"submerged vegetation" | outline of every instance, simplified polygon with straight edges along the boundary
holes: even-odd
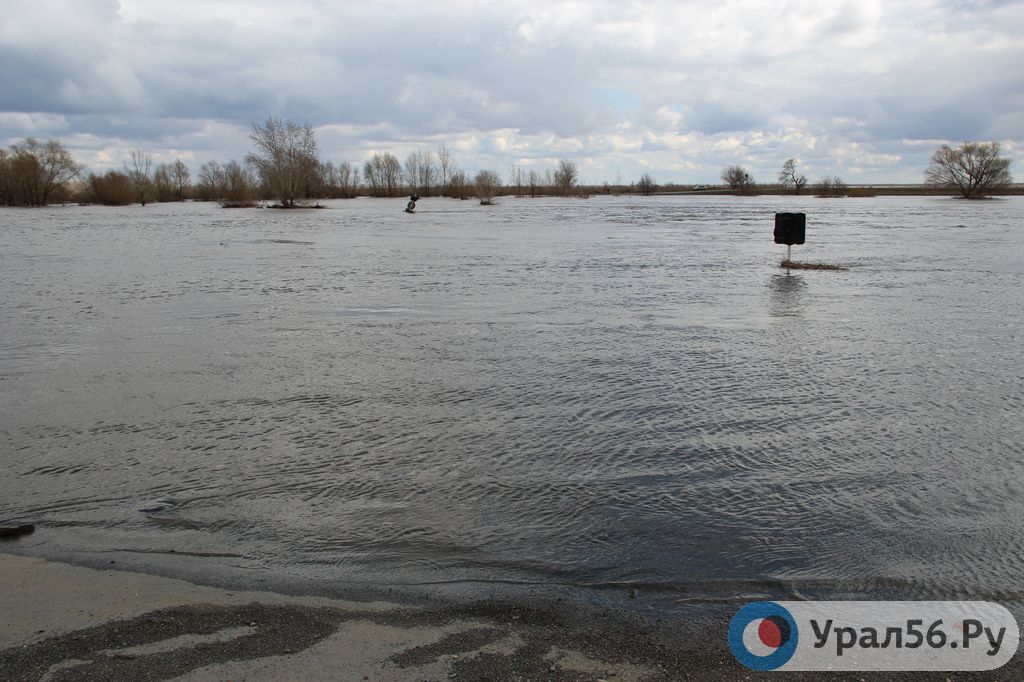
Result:
[[[321,165],[319,159],[315,134],[309,125],[300,126],[271,116],[263,125],[254,123],[249,137],[257,148],[246,156],[246,163],[258,176],[264,189],[277,202],[276,206],[282,208],[292,208],[306,204],[309,200],[314,199],[321,182]]]
[[[839,265],[820,263],[804,263],[787,259],[785,259],[780,263],[780,267],[789,269],[808,270],[841,271],[849,269]]]
[[[496,193],[501,184],[500,178],[496,172],[488,170],[481,170],[477,174],[474,180],[474,185],[476,189],[476,195],[481,205],[493,205]]]

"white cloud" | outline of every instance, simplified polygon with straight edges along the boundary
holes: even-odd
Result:
[[[648,169],[665,181],[704,181],[717,164],[744,162],[759,176],[772,177],[784,159],[800,155],[816,168],[854,169],[879,180],[917,181],[934,140],[997,139],[1018,155],[1024,135],[1024,6],[1018,2],[848,0],[816,4],[738,0],[718,2],[644,0],[545,2],[487,5],[465,1],[354,4],[319,0],[183,0],[174,3],[137,0],[13,0],[0,29],[0,138],[11,140],[29,134],[105,142],[76,149],[98,163],[117,163],[117,150],[143,146],[158,154],[177,153],[197,161],[244,155],[248,123],[274,113],[319,126],[323,150],[337,160],[360,160],[372,148],[399,153],[446,141],[464,165],[506,168],[517,159],[585,158],[584,172],[634,175]]]

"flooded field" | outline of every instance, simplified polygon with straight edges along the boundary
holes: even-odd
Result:
[[[967,596],[1004,601],[1021,599],[1024,550],[1024,197],[972,203],[942,198],[681,197],[504,200],[495,206],[427,198],[408,216],[402,199],[332,202],[326,211],[225,210],[204,204],[0,210],[0,521],[36,522],[38,530],[11,550],[120,565],[239,574],[259,581],[338,585],[451,585],[463,589],[560,589],[596,600],[627,600],[626,590],[662,610],[690,602],[755,596],[899,594],[910,598]],[[840,272],[780,270],[785,249],[770,241],[775,211],[807,211],[808,241],[793,258],[844,265]]]

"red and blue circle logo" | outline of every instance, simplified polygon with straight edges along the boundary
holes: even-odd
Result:
[[[728,637],[731,650],[738,661],[748,668],[759,671],[775,670],[788,662],[795,652],[798,640],[797,624],[787,609],[773,602],[756,602],[745,606],[733,617],[730,624]]]

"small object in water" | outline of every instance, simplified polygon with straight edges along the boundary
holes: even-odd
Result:
[[[16,526],[0,526],[0,538],[14,538],[33,533],[35,529],[35,526],[31,524],[24,524]]]

